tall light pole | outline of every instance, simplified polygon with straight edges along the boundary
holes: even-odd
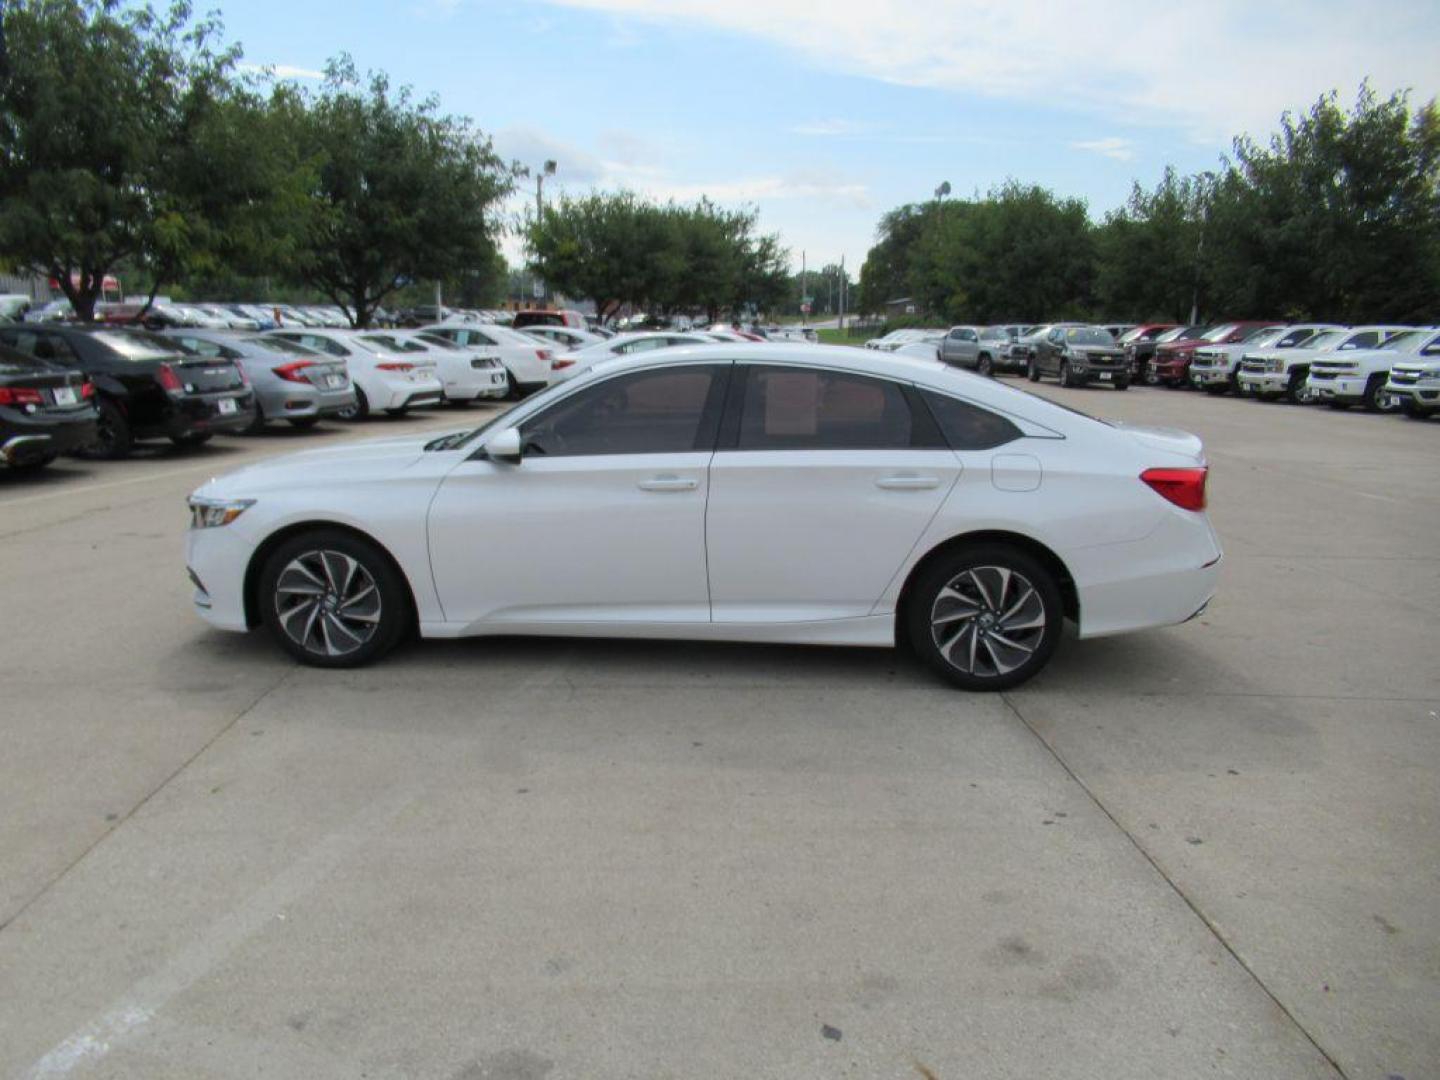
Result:
[[[556,175],[557,169],[557,161],[548,158],[534,173],[536,181],[536,223],[538,227],[543,218],[543,183],[545,178]],[[543,301],[548,299],[548,284],[542,283],[542,288],[537,297]],[[519,175],[528,177],[532,173],[528,166],[519,170]]]

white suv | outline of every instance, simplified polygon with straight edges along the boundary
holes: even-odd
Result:
[[[1424,418],[1440,411],[1440,332],[1424,331],[1424,342],[1407,358],[1398,358],[1392,367],[1385,389],[1395,399],[1398,406],[1409,418]]]
[[[1406,328],[1393,326],[1367,326],[1336,330],[1323,331],[1295,347],[1285,350],[1268,349],[1244,354],[1237,380],[1242,393],[1253,393],[1264,401],[1283,397],[1295,404],[1308,403],[1311,399],[1307,381],[1311,363],[1322,356],[1361,349],[1372,349]]]
[[[1377,348],[1351,351],[1341,356],[1318,357],[1311,363],[1307,384],[1312,401],[1324,403],[1340,410],[1358,404],[1372,412],[1388,412],[1400,408],[1400,400],[1388,392],[1386,387],[1392,367],[1397,362],[1419,358],[1420,351],[1433,343],[1436,336],[1434,327],[1397,332]]]
[[[1325,324],[1303,324],[1291,326],[1270,327],[1258,331],[1239,343],[1208,345],[1194,350],[1190,369],[1190,380],[1193,386],[1212,394],[1222,394],[1231,390],[1240,393],[1238,378],[1242,359],[1261,350],[1278,350],[1299,347],[1322,331],[1340,328]]]

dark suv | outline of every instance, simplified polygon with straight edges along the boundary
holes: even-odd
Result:
[[[100,458],[125,458],[136,440],[167,437],[179,447],[204,443],[217,431],[242,431],[255,417],[255,398],[241,370],[230,359],[200,356],[169,339],[147,331],[102,327],[28,325],[0,327],[0,342],[54,366],[82,371],[94,383],[99,414],[97,437],[92,453]]]
[[[1108,331],[1100,327],[1057,327],[1052,328],[1034,343],[1027,373],[1031,382],[1038,382],[1043,374],[1057,377],[1062,385],[1067,387],[1082,386],[1093,381],[1113,386],[1116,390],[1127,390],[1130,384],[1130,369],[1125,354]]]

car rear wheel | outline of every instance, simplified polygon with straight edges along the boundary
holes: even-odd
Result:
[[[380,657],[397,643],[411,621],[405,585],[391,563],[375,546],[348,533],[323,529],[299,535],[281,544],[266,561],[260,578],[260,598],[264,623],[282,647],[303,664],[331,668],[360,666]]]
[[[129,456],[133,443],[133,435],[127,418],[117,405],[103,398],[99,404],[95,443],[82,452],[84,456],[108,460],[117,460]]]
[[[950,554],[925,571],[912,590],[905,615],[909,639],[924,662],[944,678],[962,688],[976,690],[1004,690],[1024,682],[1046,666],[1058,643],[1063,621],[1063,606],[1058,584],[1047,569],[1023,551],[1003,545],[976,545]]]
[[[341,419],[347,421],[356,421],[368,418],[370,410],[368,400],[364,392],[358,385],[354,387],[356,398],[354,405],[348,406],[338,411],[336,415]]]

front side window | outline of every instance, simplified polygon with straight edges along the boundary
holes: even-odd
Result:
[[[902,387],[894,383],[873,377],[829,371],[778,367],[752,367],[747,374],[737,447],[742,450],[896,449],[911,448],[915,424]]]
[[[1381,334],[1376,331],[1363,331],[1352,335],[1339,346],[1337,351],[1346,351],[1364,348],[1373,348],[1381,341]]]
[[[716,412],[713,396],[724,368],[709,365],[661,369],[616,376],[568,396],[521,425],[522,439],[527,453],[550,456],[674,453],[710,448],[714,441],[714,425],[705,421]]]

